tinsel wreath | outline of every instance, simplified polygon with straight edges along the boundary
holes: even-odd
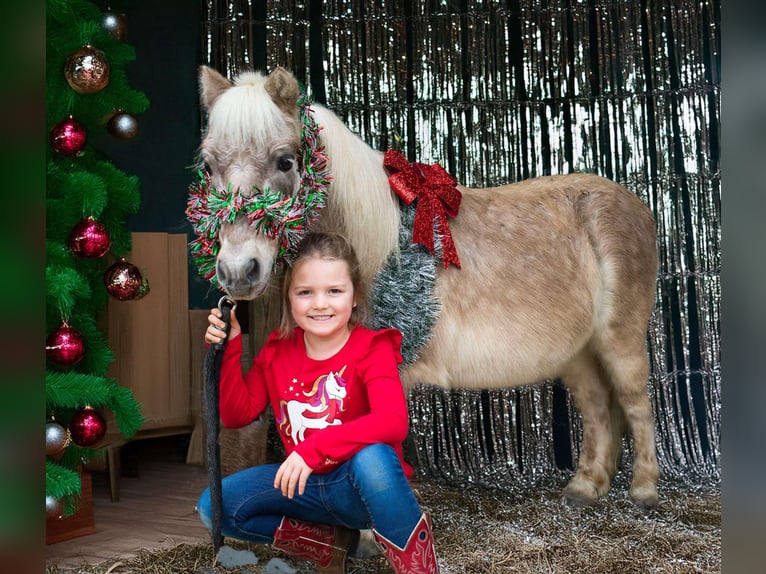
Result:
[[[371,291],[372,327],[376,329],[387,328],[395,328],[401,331],[403,337],[401,350],[404,366],[413,362],[418,358],[418,352],[428,341],[441,309],[441,304],[434,296],[433,292],[437,269],[437,261],[441,256],[441,239],[436,233],[436,257],[430,254],[422,244],[417,244],[412,241],[413,228],[415,216],[415,204],[408,206],[401,203],[401,224],[399,230],[399,255],[390,255],[386,264],[376,276]]]

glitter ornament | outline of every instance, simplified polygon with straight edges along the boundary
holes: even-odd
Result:
[[[95,93],[103,89],[108,85],[110,77],[110,67],[103,51],[88,45],[86,45],[69,55],[66,60],[64,67],[64,74],[67,82],[74,91],[81,94],[90,94]]]
[[[136,298],[142,288],[144,283],[142,275],[139,269],[124,258],[119,258],[121,259],[109,267],[104,274],[104,284],[109,294],[119,300],[130,300]]]
[[[56,421],[51,421],[46,424],[46,455],[54,457],[62,453],[67,447],[71,440],[69,431]]]
[[[107,12],[103,14],[102,21],[102,28],[106,31],[113,37],[118,40],[124,40],[126,36],[127,23],[125,15],[111,12]]]
[[[110,118],[107,124],[107,128],[109,132],[113,137],[124,140],[132,139],[138,132],[138,123],[136,119],[132,114],[119,110]]]
[[[77,256],[87,258],[97,258],[102,256],[109,251],[111,244],[110,237],[104,225],[97,221],[90,215],[76,224],[71,233],[69,238],[68,245],[71,251]]]
[[[69,326],[66,322],[50,333],[46,341],[46,355],[48,359],[60,366],[72,366],[78,363],[84,357],[84,341],[80,332]]]
[[[69,431],[73,442],[80,447],[90,447],[94,445],[103,438],[106,433],[106,423],[102,416],[98,413],[90,406],[85,406],[74,414],[69,424]]]
[[[87,133],[85,127],[77,121],[71,116],[53,126],[50,135],[50,143],[55,152],[68,157],[73,157],[83,150],[87,142]]]
[[[57,519],[61,519],[63,515],[63,506],[62,502],[58,499],[50,495],[46,495],[45,501],[46,507],[46,516],[50,518]]]

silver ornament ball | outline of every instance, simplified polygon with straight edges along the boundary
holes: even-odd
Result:
[[[61,425],[56,422],[50,422],[46,424],[46,455],[56,455],[65,449],[70,442],[69,431]]]
[[[63,509],[63,505],[60,500],[50,495],[46,495],[46,515],[49,517],[58,519],[62,518]]]

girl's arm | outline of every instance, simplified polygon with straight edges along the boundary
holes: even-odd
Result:
[[[220,417],[223,425],[230,428],[237,428],[245,426],[258,418],[269,403],[268,392],[263,372],[256,359],[247,374],[243,376],[241,363],[242,347],[242,337],[237,337],[228,341],[225,347],[221,365],[220,382]]]

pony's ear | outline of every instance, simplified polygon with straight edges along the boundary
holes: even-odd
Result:
[[[199,69],[199,87],[202,105],[205,110],[209,111],[216,99],[225,91],[232,87],[233,84],[226,78],[218,72],[208,66],[202,65]]]
[[[264,85],[265,90],[269,94],[276,105],[283,111],[287,113],[296,113],[298,99],[300,95],[300,91],[298,83],[294,76],[283,67],[277,66],[268,77]]]

